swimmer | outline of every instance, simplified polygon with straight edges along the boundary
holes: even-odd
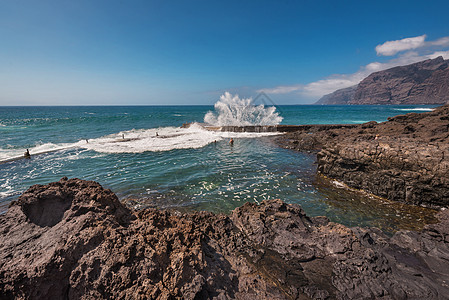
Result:
[[[89,139],[86,139],[86,143],[89,143],[88,140]]]
[[[124,134],[122,134],[122,139],[125,139]]]
[[[30,158],[31,156],[29,152],[29,149],[26,149],[26,153],[25,151],[24,156],[26,158]]]
[[[156,133],[156,137],[158,137],[159,136],[157,131]]]
[[[229,142],[230,145],[233,146],[234,142],[233,138],[231,138]]]

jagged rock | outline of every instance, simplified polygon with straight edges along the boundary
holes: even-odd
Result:
[[[419,205],[435,207],[449,207],[449,104],[427,113],[412,113],[391,118],[387,122],[381,123],[371,122],[347,128],[336,128],[323,131],[319,130],[300,131],[288,133],[277,140],[283,147],[303,151],[316,150],[317,156],[318,172],[332,178],[342,181],[353,188],[364,190],[376,195],[393,200]]]
[[[354,105],[365,104],[446,104],[449,100],[449,60],[444,60],[441,56],[434,59],[430,59],[405,66],[400,66],[373,73],[364,79],[357,85],[353,87],[338,90],[330,94],[324,96],[315,104],[350,104]]]
[[[264,201],[259,205],[250,202],[233,211],[230,216],[205,212],[186,214],[150,209],[134,212],[122,205],[111,191],[104,189],[96,182],[64,178],[58,182],[43,186],[33,186],[11,205],[6,214],[0,216],[0,299],[280,299],[445,299],[449,293],[447,282],[449,278],[449,210],[439,213],[440,223],[427,226],[423,233],[398,231],[391,239],[377,229],[348,228],[322,217],[308,218],[299,205],[290,205],[278,200]]]

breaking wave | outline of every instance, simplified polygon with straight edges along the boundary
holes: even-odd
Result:
[[[251,138],[258,137],[262,135],[273,135],[273,133],[260,134],[258,133],[242,133],[220,132],[210,131],[197,124],[192,124],[189,128],[169,127],[165,127],[149,129],[133,130],[123,132],[91,140],[87,143],[86,141],[80,141],[77,146],[103,153],[140,153],[148,151],[168,151],[176,149],[192,149],[201,148],[216,141],[220,141],[231,137],[238,138]]]
[[[165,127],[124,131],[109,135],[93,139],[83,140],[73,143],[64,143],[58,144],[48,143],[29,148],[31,156],[36,155],[64,150],[75,148],[80,148],[95,151],[101,153],[142,153],[148,151],[156,152],[159,151],[168,151],[178,149],[192,149],[201,148],[216,141],[231,138],[251,138],[274,135],[279,133],[242,133],[211,131],[205,129],[201,126],[197,124],[192,124],[189,128],[169,127]],[[23,154],[26,149],[0,149],[0,162],[23,158]]]
[[[400,111],[421,111],[425,112],[428,111],[432,111],[435,109],[433,108],[403,108],[399,109],[395,109],[395,110]]]
[[[238,126],[261,125],[278,125],[283,119],[276,110],[276,107],[265,107],[263,104],[259,105],[254,105],[252,98],[241,98],[237,95],[233,96],[229,92],[225,92],[215,104],[214,107],[216,112],[209,111],[204,118],[204,122],[212,125],[221,126]]]

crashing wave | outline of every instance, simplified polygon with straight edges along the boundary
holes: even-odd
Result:
[[[263,104],[259,105],[254,105],[252,98],[244,98],[240,99],[238,95],[233,96],[229,92],[225,92],[224,95],[220,96],[220,100],[214,104],[215,112],[209,111],[204,118],[204,122],[212,125],[221,126],[239,126],[262,125],[278,125],[283,119],[276,110],[276,107],[265,107]]]

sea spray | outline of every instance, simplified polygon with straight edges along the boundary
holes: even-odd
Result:
[[[204,118],[204,122],[210,124],[218,126],[239,126],[262,125],[278,125],[283,119],[276,110],[276,107],[265,107],[263,104],[255,106],[252,98],[241,98],[237,95],[233,96],[229,92],[225,92],[215,104],[214,107],[216,112],[209,111]]]

